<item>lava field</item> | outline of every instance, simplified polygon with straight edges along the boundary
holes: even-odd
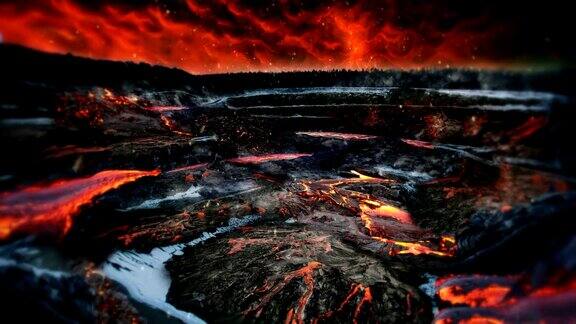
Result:
[[[113,62],[42,53],[12,45],[1,45],[2,91],[0,95],[0,125],[2,152],[0,163],[0,301],[4,317],[47,322],[192,323],[216,322],[299,323],[570,323],[576,321],[576,159],[574,120],[573,71],[485,71],[470,70],[249,73],[193,76],[179,70],[141,64]]]

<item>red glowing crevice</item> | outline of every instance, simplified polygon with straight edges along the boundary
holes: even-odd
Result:
[[[225,161],[234,164],[247,164],[245,165],[259,164],[267,162],[285,160],[289,160],[312,156],[312,154],[308,153],[280,153],[276,154],[271,154],[256,156],[247,156],[228,159]]]
[[[143,109],[154,112],[162,113],[169,112],[186,110],[188,109],[187,107],[177,106],[150,106],[152,107],[147,107]]]
[[[435,148],[435,145],[429,142],[422,141],[418,140],[406,139],[402,139],[402,143],[403,142],[411,146],[418,147],[418,148],[433,149]]]
[[[261,297],[258,304],[245,311],[246,314],[251,313],[255,313],[257,318],[264,308],[272,299],[278,293],[288,284],[294,280],[300,278],[305,285],[305,291],[298,301],[296,307],[292,307],[288,312],[284,323],[296,324],[297,323],[304,323],[305,314],[304,316],[305,309],[314,291],[315,286],[314,277],[314,272],[321,268],[322,264],[316,261],[310,261],[308,264],[287,274],[283,279],[276,283],[266,282],[264,286],[259,289],[259,291],[264,291],[267,293]]]
[[[196,164],[177,168],[166,171],[164,172],[167,174],[180,172],[187,171],[192,171],[201,169],[205,168],[210,164],[206,163],[199,163],[201,164]]]
[[[359,134],[349,133],[327,132],[297,132],[296,135],[303,135],[313,137],[344,140],[349,141],[356,141],[369,140],[378,138],[377,136],[371,135]]]
[[[79,211],[81,207],[91,203],[94,198],[111,190],[138,179],[142,177],[159,175],[160,171],[112,170],[100,172],[90,177],[67,180],[61,180],[45,185],[32,186],[11,192],[0,193],[0,240],[7,239],[17,234],[32,234],[53,233],[64,235],[72,228],[73,218]]]
[[[321,321],[322,322],[326,322],[336,314],[341,312],[353,305],[356,305],[354,309],[352,322],[355,324],[359,322],[359,318],[366,306],[372,302],[373,298],[371,288],[357,283],[353,283],[349,292],[344,299],[340,304],[338,308],[334,310],[329,310],[322,314],[317,318],[312,319],[311,323],[316,324]]]
[[[189,132],[184,131],[180,129],[178,125],[169,117],[161,114],[160,119],[167,129],[176,134],[182,136],[192,137],[193,135]]]

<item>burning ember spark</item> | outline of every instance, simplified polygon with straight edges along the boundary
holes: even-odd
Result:
[[[303,135],[313,137],[327,138],[343,140],[348,141],[355,141],[368,140],[377,138],[377,136],[361,134],[346,133],[328,132],[297,132],[296,135]]]
[[[272,161],[287,160],[297,159],[303,157],[307,157],[312,156],[312,154],[306,153],[280,153],[278,154],[272,154],[257,156],[249,156],[233,158],[226,160],[227,162],[235,164],[259,164]]]
[[[58,232],[63,235],[67,233],[72,226],[72,217],[77,214],[81,207],[91,202],[93,198],[104,193],[145,176],[157,176],[160,171],[111,170],[100,172],[90,177],[68,180],[60,180],[47,185],[32,186],[17,191],[0,194],[0,239],[7,239],[15,234],[24,233]]]

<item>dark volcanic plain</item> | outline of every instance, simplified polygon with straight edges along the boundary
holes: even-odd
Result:
[[[303,323],[331,322],[446,323],[471,320],[495,322],[576,321],[576,213],[573,93],[574,75],[572,70],[536,71],[477,71],[469,70],[255,73],[194,76],[179,70],[141,64],[100,61],[41,53],[13,46],[1,45],[0,125],[2,153],[0,164],[0,296],[5,316],[71,322],[270,322]]]

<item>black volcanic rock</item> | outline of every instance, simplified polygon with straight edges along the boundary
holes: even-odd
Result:
[[[25,258],[12,259],[0,248],[3,275],[0,280],[8,306],[29,305],[46,319],[120,321],[168,319],[191,321],[195,315],[208,321],[259,322],[430,322],[436,309],[451,306],[438,291],[445,279],[460,275],[485,284],[492,273],[522,287],[529,277],[547,287],[559,268],[570,269],[553,298],[571,296],[572,261],[569,241],[575,230],[573,221],[576,153],[570,139],[574,137],[573,87],[574,75],[572,70],[513,71],[432,70],[414,71],[322,71],[192,76],[180,70],[142,64],[93,60],[37,52],[10,45],[0,45],[2,79],[0,98],[0,190],[0,244],[6,244],[26,235],[37,237],[24,241],[20,253],[38,261],[31,269]],[[54,257],[33,251],[39,246],[50,246],[61,253],[70,273],[65,277],[43,276]],[[523,305],[544,305],[544,300],[528,298],[512,308],[523,317]],[[449,309],[447,313],[473,314],[477,308]],[[482,311],[502,316],[490,308]]]
[[[416,287],[402,282],[400,278],[408,275],[390,264],[382,263],[378,258],[360,253],[334,236],[296,225],[270,225],[223,237],[197,247],[185,249],[183,256],[174,257],[167,266],[172,278],[169,301],[181,309],[193,312],[210,321],[279,322],[287,320],[311,322],[315,321],[324,322],[426,322],[430,319],[423,311],[427,306],[422,294]]]

